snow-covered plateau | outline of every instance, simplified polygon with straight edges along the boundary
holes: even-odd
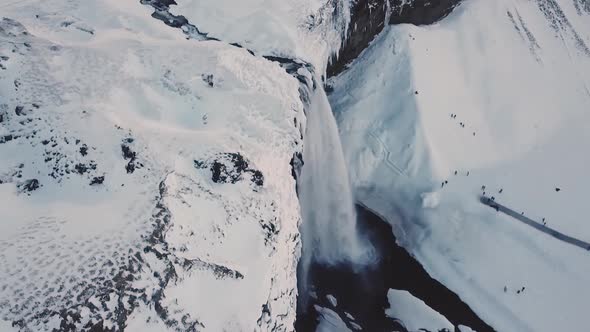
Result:
[[[590,1],[583,0],[0,0],[0,331],[258,331],[383,331],[474,331],[461,320],[478,323],[479,331],[587,331],[590,293],[590,194]],[[404,288],[406,284],[423,285],[431,294]],[[452,302],[432,301],[438,295]],[[375,317],[384,324],[366,324]]]
[[[0,1],[0,319],[0,330],[44,331],[115,330],[146,331],[214,331],[293,330],[296,304],[296,269],[300,248],[299,232],[300,214],[291,164],[293,156],[302,151],[301,127],[305,122],[298,81],[278,64],[227,42],[195,39],[151,16],[155,8],[139,1],[28,1]],[[295,32],[299,26],[284,24]]]

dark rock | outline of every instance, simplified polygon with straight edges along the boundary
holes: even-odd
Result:
[[[92,170],[96,170],[97,166],[97,164],[93,161],[92,160],[89,164],[79,163],[74,166],[75,171],[79,174],[81,175],[86,173]],[[66,164],[66,169],[70,166]]]
[[[345,69],[348,63],[352,62],[369,44],[374,38],[378,34],[384,29],[387,5],[385,1],[391,0],[359,0],[351,7],[351,21],[348,30],[348,35],[339,53],[330,60],[332,60],[328,66],[327,73],[329,77],[337,75]]]
[[[462,0],[415,0],[410,2],[399,0],[393,0],[392,11],[389,24],[398,24],[407,23],[417,25],[427,25],[432,24],[449,15],[452,11]]]
[[[95,185],[102,184],[104,181],[105,177],[103,176],[97,176],[99,177],[95,177],[91,180],[90,185]]]
[[[18,116],[24,115],[24,107],[22,106],[16,106],[15,110],[15,114]]]
[[[433,24],[451,13],[454,8],[459,4],[461,0],[416,0],[409,2],[400,0],[359,0],[351,7],[351,20],[348,31],[348,35],[338,55],[333,57],[327,69],[327,73],[329,77],[337,75],[345,69],[348,64],[358,57],[363,50],[368,47],[370,43],[384,28],[385,24],[395,24],[408,23],[418,25],[422,25]],[[391,13],[389,22],[385,22],[387,6],[388,1],[392,12]]]
[[[79,164],[75,165],[75,169],[79,174],[83,174],[87,172],[88,170],[88,166],[82,163],[77,163]]]
[[[36,179],[28,179],[30,180],[26,180],[23,184],[21,184],[20,188],[29,192],[33,191],[39,188],[40,185],[38,180]]]
[[[121,145],[122,154],[124,159],[129,161],[125,167],[126,171],[130,174],[135,172],[134,171],[144,165],[140,164],[142,163],[137,162],[137,156],[136,152],[133,151],[130,146],[125,143]],[[133,139],[129,138],[128,138],[124,140],[124,142],[129,143],[133,142]]]
[[[253,170],[255,171],[251,171],[252,175],[252,182],[258,186],[263,186],[264,181],[264,177],[262,173],[258,170]]]
[[[230,183],[234,184],[244,179],[244,174],[249,174],[252,183],[259,187],[264,185],[264,177],[261,171],[249,167],[249,164],[243,156],[239,153],[225,153],[218,155],[215,159],[204,161],[194,160],[194,167],[197,169],[204,169],[209,168],[211,172],[211,178],[214,183]]]
[[[210,87],[214,87],[214,76],[211,74],[202,74],[202,80]]]
[[[122,143],[121,148],[123,154],[123,158],[126,160],[131,159],[135,159],[136,157],[136,153],[132,151],[130,147],[127,145]]]
[[[301,69],[303,68],[312,74],[313,70],[311,65],[302,61],[295,59],[288,58],[275,56],[262,56],[266,59],[273,62],[277,62],[287,73],[297,78],[300,83],[305,86],[309,85],[308,78],[304,75],[299,74]],[[308,91],[300,87],[299,91],[302,100],[305,104],[309,104]],[[312,80],[313,86],[307,88],[315,90],[316,86],[316,82]]]
[[[125,167],[126,170],[128,174],[132,174],[135,170],[135,165],[134,163],[130,161]]]
[[[194,167],[198,169],[202,169],[207,167],[206,163],[202,161],[194,160]]]
[[[217,183],[226,183],[228,178],[228,173],[227,169],[225,165],[215,161],[211,167],[212,176],[212,180]],[[232,183],[236,183],[237,179],[232,179]]]
[[[219,39],[213,37],[209,37],[207,33],[201,32],[195,25],[191,24],[185,16],[179,15],[175,15],[170,12],[170,5],[176,5],[176,2],[172,0],[140,0],[140,3],[150,6],[154,9],[154,11],[151,16],[154,18],[159,20],[171,27],[177,28],[181,28],[184,34],[189,38],[200,40],[215,40],[219,41]]]
[[[15,138],[13,135],[9,134],[1,137],[0,138],[0,144],[5,143],[11,141]]]

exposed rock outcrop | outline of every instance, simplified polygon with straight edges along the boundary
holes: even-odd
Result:
[[[415,0],[411,1],[401,0],[360,0],[355,3],[351,9],[351,19],[346,40],[338,55],[333,58],[327,70],[328,76],[335,76],[345,69],[348,63],[355,59],[383,29],[386,24],[399,24],[406,23],[418,25],[425,25],[434,23],[451,13],[454,8],[462,1],[460,0]]]

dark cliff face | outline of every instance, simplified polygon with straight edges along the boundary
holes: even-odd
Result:
[[[427,25],[432,24],[447,16],[462,0],[415,0],[409,4],[401,5],[402,0],[393,0],[392,11],[389,24],[399,24],[406,23],[418,25]]]
[[[388,1],[391,12],[388,24],[399,24],[406,23],[418,25],[428,25],[436,22],[448,15],[462,0],[415,0],[408,4],[401,4],[405,1],[400,0],[357,0],[351,9],[351,22],[349,27],[347,39],[344,44],[337,57],[333,58],[327,69],[327,73],[329,77],[337,75],[344,70],[349,63],[356,58],[383,29],[386,22],[386,15],[388,7]]]

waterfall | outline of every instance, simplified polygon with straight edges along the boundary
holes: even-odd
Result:
[[[364,242],[357,229],[355,207],[344,157],[337,126],[326,93],[320,84],[313,84],[322,81],[308,79],[308,86],[315,86],[315,89],[308,91],[309,103],[309,109],[307,113],[307,125],[305,131],[303,159],[304,163],[299,181],[299,189],[301,209],[303,220],[301,230],[303,238],[303,251],[302,258],[304,266],[312,262],[326,265],[349,264],[354,266],[364,264],[369,261],[372,253],[371,246]]]

